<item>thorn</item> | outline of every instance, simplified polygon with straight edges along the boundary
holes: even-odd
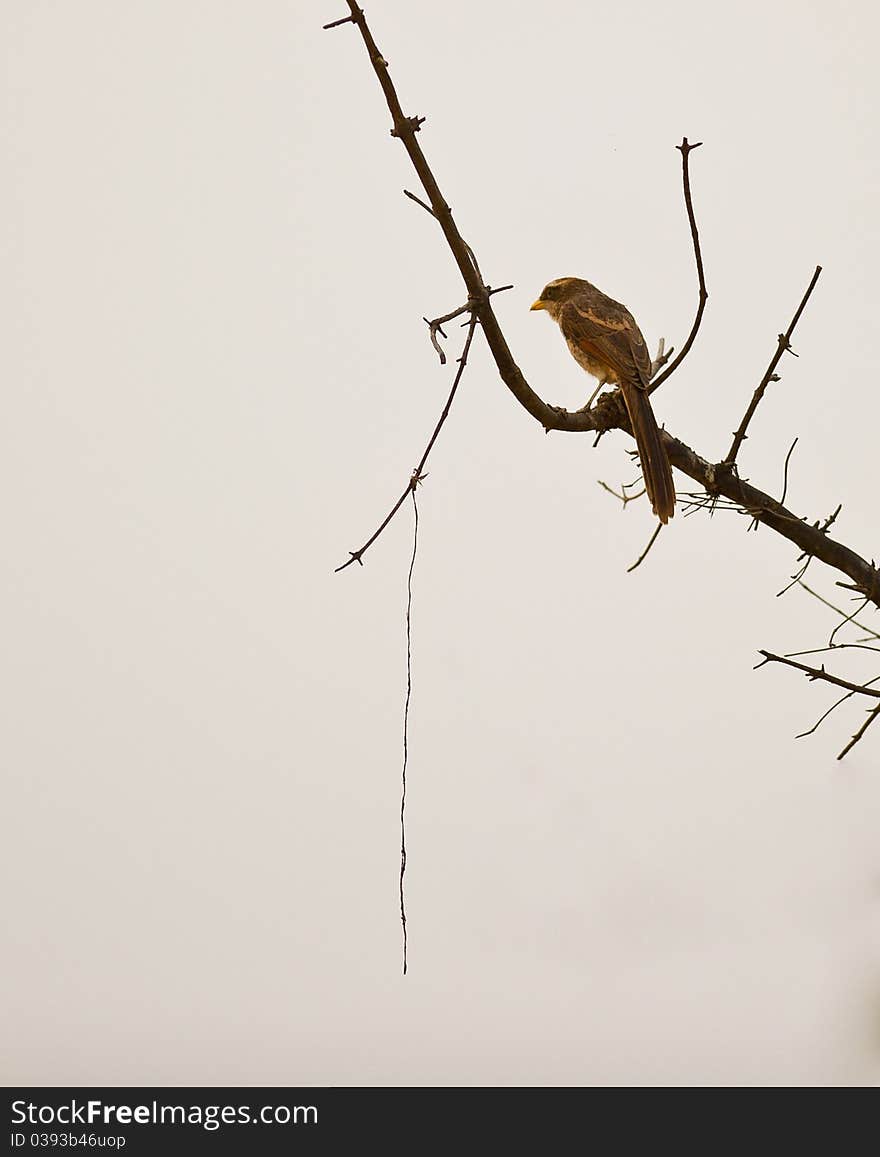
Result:
[[[405,135],[410,135],[419,131],[421,126],[425,121],[425,117],[412,116],[404,118],[404,125],[400,130],[395,126],[390,131],[392,137],[400,138]],[[384,64],[388,62],[381,61]]]
[[[436,218],[436,215],[430,205],[429,205],[407,189],[403,189],[404,195],[422,207],[427,212],[431,215]]]

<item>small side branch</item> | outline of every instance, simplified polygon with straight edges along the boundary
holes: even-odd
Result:
[[[428,205],[420,198],[409,190],[405,189],[403,191],[405,196],[420,206],[433,217],[436,216],[432,208]]]
[[[429,329],[429,335],[431,343],[439,357],[441,366],[446,364],[446,356],[437,339],[438,332],[445,340],[446,336],[442,326],[446,323],[460,316],[469,311],[473,312],[473,304],[469,302],[447,314],[432,320],[423,318]]]
[[[652,393],[672,375],[688,354],[695,340],[700,327],[708,296],[706,285],[698,230],[691,195],[689,172],[689,153],[701,146],[702,142],[691,145],[685,136],[681,144],[675,147],[682,153],[682,174],[684,198],[692,239],[698,278],[698,305],[694,321],[689,335],[678,356],[666,370],[651,382],[648,393]]]
[[[842,760],[855,745],[864,735],[868,728],[880,715],[880,703],[869,714],[865,722],[859,730],[854,734],[849,742],[836,758]]]
[[[733,466],[742,443],[746,439],[748,426],[770,382],[780,380],[775,372],[784,352],[790,352],[797,357],[791,349],[790,340],[797,324],[812,293],[822,271],[822,266],[817,266],[810,283],[785,333],[778,335],[777,349],[761,381],[756,389],[737,430],[734,435],[732,444],[724,461],[726,465]]]
[[[762,662],[756,665],[756,670],[767,663],[776,662],[792,667],[804,673],[808,679],[824,681],[856,694],[860,694],[871,698],[880,699],[880,691],[865,684],[855,684],[833,675],[822,668],[811,667],[788,658],[761,649],[758,653],[764,656]]]
[[[441,317],[431,320],[422,318],[429,327],[429,334],[432,345],[439,356],[441,365],[446,365],[446,358],[445,353],[437,340],[438,332],[445,340],[446,336],[442,328],[444,324],[468,312],[474,315],[479,306],[479,302],[470,298],[465,304]],[[496,288],[486,287],[486,295],[489,297],[513,288],[512,284]]]
[[[356,562],[362,566],[362,556],[377,539],[392,520],[409,495],[426,476],[424,469],[429,455],[448,416],[466,366],[469,353],[478,321],[476,312],[472,310],[466,337],[452,386],[441,414],[418,465],[413,472],[405,489],[379,527],[361,548],[350,553],[349,560],[335,569],[336,574]]]
[[[629,502],[636,500],[646,493],[644,486],[634,494],[628,494],[627,491],[638,484],[637,482],[631,483],[623,483],[620,492],[615,491],[614,489],[602,480],[598,480],[598,485],[614,497],[621,501],[624,510]]]
[[[786,499],[788,486],[788,469],[791,457],[799,439],[798,437],[795,437],[787,454],[784,462],[783,475],[783,488],[780,500],[781,504],[784,504]]]
[[[650,373],[650,379],[652,380],[663,366],[668,362],[674,351],[674,347],[670,347],[668,351],[665,348],[665,338],[661,337],[659,340],[657,354],[652,361]]]
[[[322,30],[330,30],[355,21],[358,15],[362,15],[362,11],[358,8],[357,11],[349,15],[326,24],[322,26]]]
[[[871,637],[880,640],[880,633],[853,618],[840,608],[833,604],[806,584],[799,580],[798,584],[809,594],[830,609],[834,611],[843,619],[850,622]],[[826,524],[824,524],[822,529],[826,526],[830,524],[830,520],[826,520]]]
[[[409,714],[412,692],[412,609],[413,577],[418,545],[418,527],[419,517],[415,486],[411,490],[414,518],[413,547],[407,579],[407,597],[405,621],[406,635],[406,665],[407,675],[403,725],[403,759],[401,779],[400,818],[400,837],[399,899],[402,936],[402,970],[404,977],[407,973],[408,959],[407,922],[405,892],[405,877],[407,861],[406,836],[406,800],[409,747]]]
[[[636,561],[631,566],[627,568],[627,573],[631,573],[640,566],[650,551],[663,528],[663,524],[659,522],[653,533],[647,545],[642,553]]]
[[[704,459],[684,443],[664,431],[662,436],[670,460],[675,467],[702,485],[711,498],[723,497],[736,507],[791,542],[803,552],[838,570],[852,579],[852,589],[869,598],[875,605],[880,606],[880,568],[822,530],[821,525],[799,517],[774,498],[745,481],[723,464],[713,464]]]

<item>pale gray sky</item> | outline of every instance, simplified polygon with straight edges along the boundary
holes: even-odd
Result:
[[[0,218],[3,398],[2,674],[6,873],[4,1080],[24,1084],[870,1084],[880,1072],[879,731],[838,765],[835,756],[864,715],[849,703],[812,738],[794,741],[834,696],[782,668],[752,672],[758,647],[782,651],[821,645],[835,617],[799,590],[774,598],[794,569],[795,550],[736,516],[675,518],[640,571],[625,574],[654,528],[644,500],[624,511],[596,484],[634,478],[625,437],[546,436],[504,389],[480,340],[420,498],[421,546],[415,577],[408,870],[410,975],[401,978],[397,888],[405,578],[412,525],[402,514],[358,569],[331,570],[370,534],[414,466],[449,386],[420,321],[458,306],[464,293],[436,225],[400,193],[416,184],[355,30],[319,27],[346,12],[339,2],[3,0]],[[547,319],[526,309],[548,278],[582,275],[631,307],[653,349],[660,334],[680,345],[692,319],[696,289],[675,149],[683,134],[705,142],[692,163],[711,299],[697,349],[655,400],[660,420],[705,456],[719,458],[817,263],[826,269],[740,459],[743,474],[777,494],[791,438],[790,506],[814,520],[843,502],[839,538],[876,558],[878,292],[876,6],[807,3],[531,4],[373,0],[365,7],[407,111],[428,116],[420,140],[490,284],[516,284],[496,305],[517,361],[542,397],[579,406],[589,385]],[[819,563],[810,575],[823,594],[843,597]]]

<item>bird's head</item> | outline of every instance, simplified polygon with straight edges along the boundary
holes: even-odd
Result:
[[[571,277],[563,277],[549,282],[543,289],[534,303],[530,306],[530,310],[545,310],[555,319],[562,305],[585,284],[582,279]]]

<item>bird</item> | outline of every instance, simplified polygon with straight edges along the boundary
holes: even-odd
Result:
[[[648,393],[652,364],[644,338],[630,311],[583,278],[561,277],[548,283],[529,309],[546,311],[558,324],[573,357],[584,370],[598,380],[599,384],[587,404],[587,409],[604,384],[616,384],[620,387],[639,453],[646,491],[653,510],[663,525],[674,515],[675,491],[670,462],[662,441]]]

